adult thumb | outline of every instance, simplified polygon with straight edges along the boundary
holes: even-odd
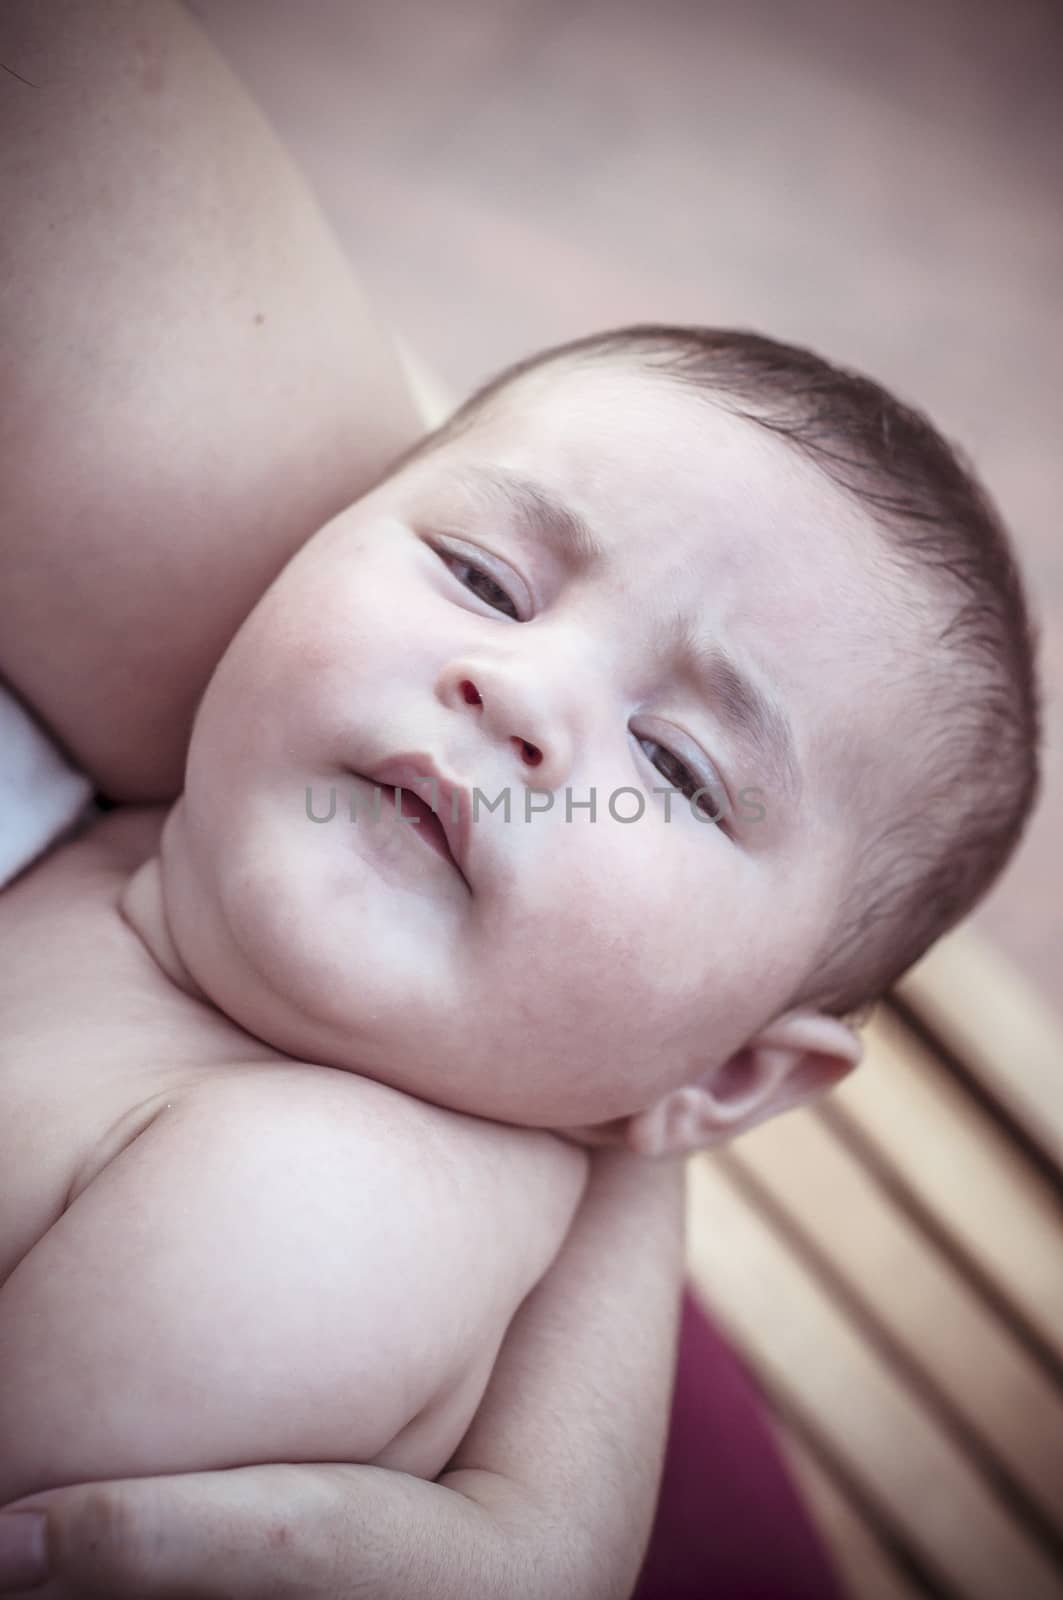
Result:
[[[301,1464],[238,1468],[217,1472],[122,1480],[51,1490],[16,1501],[0,1510],[0,1526],[38,1511],[45,1514],[43,1547],[48,1567],[37,1575],[11,1561],[9,1582],[4,1582],[3,1552],[13,1544],[0,1530],[0,1594],[44,1600],[216,1600],[334,1600],[343,1563],[341,1530],[351,1486],[342,1482],[344,1467]]]

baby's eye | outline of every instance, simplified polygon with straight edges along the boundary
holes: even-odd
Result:
[[[441,549],[437,553],[466,589],[492,607],[515,620],[519,620],[519,612],[515,603],[503,587],[481,567],[463,556]]]
[[[695,774],[671,751],[653,739],[640,738],[639,742],[645,750],[650,760],[665,778],[668,784],[690,798],[697,794],[696,807],[707,819],[719,824],[726,819],[727,809],[726,804],[719,790],[705,783]]]

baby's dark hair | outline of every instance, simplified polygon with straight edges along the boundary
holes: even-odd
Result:
[[[539,353],[505,369],[476,391],[443,425],[392,466],[388,475],[467,430],[513,384],[544,368],[617,362],[641,367],[767,430],[814,465],[870,516],[899,575],[914,579],[931,598],[937,627],[921,669],[915,716],[922,715],[927,753],[919,788],[920,806],[890,820],[867,838],[857,873],[791,1006],[810,1003],[840,1017],[861,1013],[881,997],[907,968],[980,900],[1001,872],[1021,837],[1038,793],[1041,705],[1036,666],[1038,637],[1003,521],[962,452],[944,439],[923,413],[900,402],[878,383],[808,351],[746,330],[646,324],[591,335]]]

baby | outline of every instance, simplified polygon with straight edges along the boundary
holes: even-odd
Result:
[[[1012,852],[1036,795],[1038,712],[1030,623],[1004,531],[975,483],[930,425],[873,385],[800,350],[749,334],[646,326],[585,339],[512,367],[313,537],[282,572],[234,638],[198,707],[182,796],[171,811],[116,811],[0,897],[6,1117],[0,1137],[0,1503],[61,1483],[281,1460],[364,1461],[434,1478],[462,1440],[514,1311],[555,1258],[584,1191],[588,1146],[615,1141],[653,1158],[702,1149],[829,1090],[860,1058],[853,1018],[980,897]]]

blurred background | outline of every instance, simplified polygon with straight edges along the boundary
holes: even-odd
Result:
[[[764,331],[862,369],[922,408],[970,454],[1014,530],[1043,628],[1047,735],[1045,795],[1018,859],[975,918],[1063,1013],[1063,757],[1060,740],[1063,637],[1063,8],[1054,0],[724,0],[266,0],[196,0],[192,7],[297,156],[379,310],[457,395],[530,350],[601,328],[647,319],[732,324]]]

